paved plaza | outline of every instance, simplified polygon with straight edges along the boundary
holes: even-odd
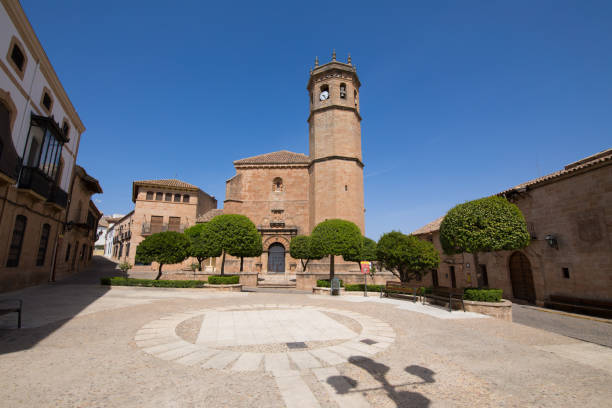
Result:
[[[25,304],[23,329],[14,330],[15,316],[0,316],[0,397],[4,406],[17,407],[336,407],[534,406],[553,407],[576,406],[608,407],[612,398],[612,349],[519,324],[509,323],[473,313],[455,312],[402,300],[349,295],[340,297],[274,293],[225,293],[194,289],[169,289],[118,287],[109,288],[94,284],[99,276],[111,273],[109,265],[97,260],[95,267],[66,282],[27,289],[0,297],[23,297]]]

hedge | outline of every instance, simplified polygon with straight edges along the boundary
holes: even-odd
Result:
[[[363,291],[364,289],[364,284],[348,284],[346,285],[345,286],[345,290],[348,291]],[[367,290],[369,291],[376,292],[380,292],[382,287],[383,290],[385,287],[385,285],[380,285],[368,284],[367,286]]]
[[[331,286],[330,281],[329,279],[325,279],[323,280],[317,280],[316,286],[319,287],[323,287],[327,288]],[[340,286],[343,287],[344,287],[344,283],[342,279],[340,279]]]
[[[485,302],[501,302],[503,290],[499,289],[486,289],[466,288],[464,292],[464,299],[467,300]]]
[[[213,276],[208,277],[208,283],[214,285],[221,285],[238,284],[239,282],[239,276],[237,275],[226,275],[224,276],[217,275]]]
[[[205,281],[193,280],[163,280],[141,279],[117,277],[105,277],[101,279],[101,285],[122,286],[131,286],[154,287],[181,288],[203,288],[206,283]]]

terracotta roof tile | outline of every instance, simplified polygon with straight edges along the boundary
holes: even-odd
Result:
[[[163,187],[174,187],[192,189],[200,189],[196,186],[176,179],[160,179],[158,180],[148,180],[134,181],[134,185],[151,185]]]
[[[309,164],[309,157],[300,153],[296,153],[284,150],[254,156],[234,161],[234,165],[255,164]]]
[[[411,233],[413,235],[419,235],[433,232],[439,230],[441,223],[444,218],[444,216],[442,216],[435,220],[420,228],[416,230]]]
[[[211,209],[205,213],[198,216],[196,220],[197,223],[201,223],[210,221],[211,220],[215,217],[223,214],[223,209]]]

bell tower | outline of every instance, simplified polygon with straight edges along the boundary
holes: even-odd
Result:
[[[309,128],[309,148],[310,164],[309,168],[310,232],[319,223],[327,219],[339,218],[355,222],[365,234],[364,211],[363,164],[362,160],[359,97],[360,82],[349,55],[346,63],[337,61],[334,49],[331,61],[320,66],[316,57],[315,66],[311,71],[307,87],[309,93],[310,113],[308,118]]]

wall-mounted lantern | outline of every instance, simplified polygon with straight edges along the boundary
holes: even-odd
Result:
[[[558,242],[556,237],[552,234],[547,234],[544,239],[545,239],[549,246],[552,248],[558,249]]]

